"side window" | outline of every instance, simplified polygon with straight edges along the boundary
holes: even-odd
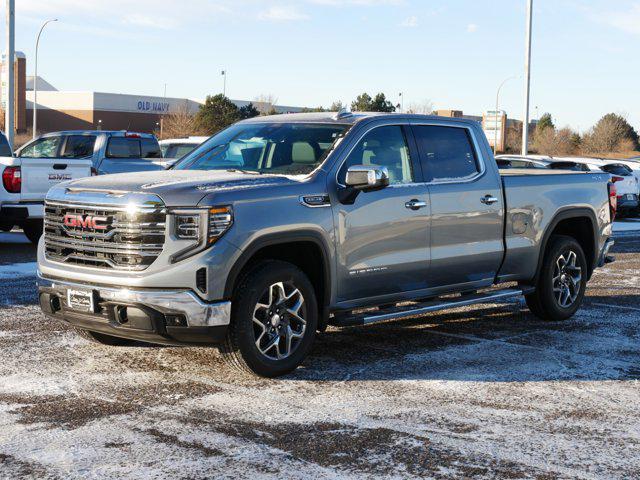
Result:
[[[475,150],[472,144],[469,131],[465,128],[437,126],[414,126],[413,129],[417,144],[424,162],[423,169],[429,181],[462,181],[474,177],[480,170]]]
[[[22,149],[19,157],[28,158],[54,158],[58,155],[58,151],[61,139],[58,135],[54,137],[49,137],[38,139],[33,142]]]
[[[141,141],[142,158],[162,158],[161,150],[157,140],[154,138],[142,138]]]
[[[348,168],[355,165],[376,165],[388,167],[391,184],[413,183],[414,179],[414,173],[412,168],[410,155],[404,134],[400,126],[385,126],[376,128],[365,135],[348,156],[338,175],[339,183],[344,184]]]
[[[0,132],[0,157],[12,157],[13,155],[7,139],[5,135]]]
[[[94,152],[94,146],[96,141],[96,137],[92,135],[72,135],[68,136],[62,153],[62,157],[67,158],[84,158],[91,157]]]
[[[134,158],[141,158],[141,151],[140,140],[131,138],[121,137],[111,137],[108,142],[106,156],[109,158],[119,158],[123,159]]]

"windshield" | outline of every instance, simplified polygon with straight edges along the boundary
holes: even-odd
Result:
[[[194,150],[197,146],[197,144],[192,143],[184,144],[172,144],[162,145],[161,147],[164,158],[178,159],[189,153]]]
[[[347,132],[349,125],[285,123],[249,123],[234,125],[212,137],[178,162],[173,168],[181,170],[245,170],[263,173],[293,175],[305,175],[310,173],[324,161],[334,143]]]

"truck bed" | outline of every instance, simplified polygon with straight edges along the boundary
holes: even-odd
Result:
[[[609,204],[607,184],[610,179],[609,174],[557,170],[509,169],[500,172],[502,180],[506,208],[505,231],[505,259],[499,275],[500,280],[507,281],[535,275],[544,233],[552,220],[564,210],[587,210],[596,222],[595,228],[611,228],[608,221],[609,215]],[[602,232],[598,232],[597,238],[602,238]],[[602,248],[603,244],[595,247]]]

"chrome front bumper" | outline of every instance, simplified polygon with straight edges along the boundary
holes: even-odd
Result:
[[[231,302],[205,303],[189,290],[176,290],[136,289],[76,283],[68,281],[44,278],[38,271],[37,285],[41,291],[45,290],[56,294],[65,299],[69,289],[89,290],[95,292],[100,299],[109,302],[141,305],[164,314],[180,314],[186,316],[187,327],[218,327],[230,325],[231,309]]]

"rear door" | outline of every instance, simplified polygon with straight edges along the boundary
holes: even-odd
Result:
[[[164,169],[162,163],[162,155],[157,141],[153,138],[143,138],[136,136],[112,136],[107,139],[105,153],[105,157],[100,163],[98,167],[98,173],[103,174],[124,173],[128,172],[160,170]]]
[[[41,202],[50,188],[61,182],[89,176],[91,175],[93,147],[95,143],[95,136],[72,136],[56,135],[37,139],[20,150],[22,182],[21,201],[36,201]]]
[[[431,264],[428,277],[429,288],[451,287],[456,289],[465,288],[473,289],[492,284],[503,259],[504,250],[503,237],[503,216],[504,208],[500,177],[495,166],[489,164],[470,127],[453,123],[449,125],[416,124],[411,127],[419,151],[423,171],[429,187],[431,211]]]

